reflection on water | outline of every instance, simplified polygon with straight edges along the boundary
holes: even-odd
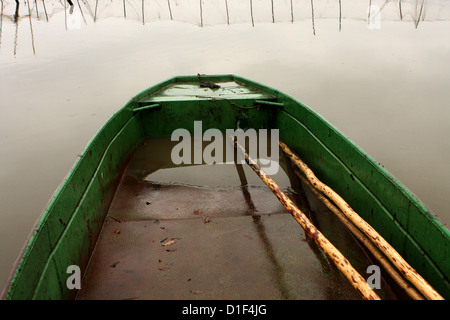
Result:
[[[2,0],[1,7],[0,38],[0,47],[3,18],[12,22],[16,25],[14,49],[16,55],[19,24],[23,19],[29,20],[29,26],[31,37],[33,52],[35,52],[33,29],[33,20],[39,21],[44,19],[48,22],[57,14],[64,11],[64,21],[65,29],[79,29],[98,20],[119,17],[129,20],[139,21],[143,24],[154,21],[173,20],[197,25],[201,27],[210,25],[246,23],[251,22],[253,27],[257,23],[296,22],[310,19],[312,24],[312,33],[316,35],[316,21],[322,19],[336,19],[339,32],[342,28],[342,19],[349,20],[367,20],[369,28],[379,28],[379,24],[383,21],[403,21],[411,23],[417,29],[421,21],[434,21],[450,19],[450,1],[442,0],[427,1],[423,0],[356,0],[350,5],[339,0],[332,1],[294,0],[278,2],[259,0],[121,0],[100,1],[96,0],[37,1],[24,0],[25,6],[20,6],[19,0]]]
[[[205,73],[209,74],[232,73],[272,86],[300,100],[322,115],[370,155],[382,164],[448,225],[450,219],[446,197],[450,188],[450,135],[448,103],[450,99],[450,43],[445,41],[450,33],[450,1],[430,0],[363,0],[348,1],[326,0],[203,0],[72,0],[72,6],[68,1],[36,0],[2,0],[0,4],[0,214],[2,221],[0,228],[0,287],[4,281],[33,224],[85,145],[105,121],[137,92],[175,75]]]

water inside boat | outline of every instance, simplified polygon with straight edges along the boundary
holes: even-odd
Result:
[[[170,152],[177,142],[167,137],[145,139],[131,157],[125,169],[92,256],[77,299],[325,299],[362,299],[331,261],[305,233],[299,225],[250,167],[238,163],[226,164],[173,165]],[[347,258],[363,277],[368,278],[367,267],[375,263],[335,216],[307,189],[293,173],[289,161],[279,149],[280,169],[273,179],[321,231]],[[397,299],[399,292],[382,278],[381,289],[374,290],[384,299]]]

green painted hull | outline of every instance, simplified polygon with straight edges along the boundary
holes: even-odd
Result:
[[[138,144],[145,138],[161,136],[170,136],[175,129],[185,128],[193,132],[193,120],[203,120],[203,130],[210,128],[226,129],[235,128],[238,122],[241,127],[266,128],[278,128],[281,140],[287,143],[316,173],[319,178],[335,190],[369,223],[445,298],[450,298],[450,233],[425,207],[414,195],[398,182],[380,165],[313,111],[298,101],[276,90],[233,75],[202,76],[203,81],[210,83],[238,83],[242,89],[231,88],[225,96],[214,95],[215,91],[199,86],[199,78],[195,76],[176,77],[145,90],[134,97],[107,122],[90,142],[50,201],[33,230],[2,293],[2,299],[70,299],[75,297],[77,290],[69,290],[66,285],[67,266],[76,265],[85,271],[126,163]],[[255,106],[255,102],[261,104],[261,108],[246,108]]]

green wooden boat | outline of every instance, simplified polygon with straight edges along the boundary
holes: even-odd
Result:
[[[174,130],[181,128],[194,132],[194,121],[202,120],[202,131],[212,128],[223,130],[236,128],[279,129],[279,137],[311,167],[319,178],[337,192],[369,223],[445,298],[450,298],[450,232],[425,207],[417,198],[363,151],[307,106],[277,90],[234,75],[200,76],[175,77],[142,91],[111,117],[90,142],[52,198],[33,229],[2,293],[2,299],[186,299],[192,298],[221,299],[358,299],[358,295],[342,288],[346,285],[316,246],[305,238],[300,227],[283,209],[272,194],[260,186],[252,186],[251,170],[247,172],[240,188],[204,188],[172,183],[178,178],[183,179],[182,171],[175,171],[171,183],[157,183],[149,178],[160,169],[182,170],[188,167],[167,163],[171,148],[164,148]],[[283,186],[298,202],[300,207],[316,215],[315,220],[325,235],[341,244],[339,248],[363,274],[367,267],[355,253],[358,243],[346,235],[336,221],[321,212],[305,190],[297,192],[294,187],[300,183],[290,176]],[[73,274],[68,266],[78,266],[81,273],[81,289],[68,286],[68,278]],[[194,175],[214,178],[213,168],[202,166]],[[404,298],[384,276],[393,293],[382,293],[385,298]],[[283,170],[290,171],[285,159],[280,159]]]

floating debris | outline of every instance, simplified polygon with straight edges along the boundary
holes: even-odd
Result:
[[[117,222],[121,223],[121,220],[114,217],[110,215],[109,218],[110,218]]]
[[[201,215],[203,213],[202,210],[196,210],[192,213],[195,215]]]
[[[168,246],[173,244],[178,240],[181,238],[173,238],[169,240],[167,238],[163,241],[162,241],[161,245],[164,246]]]
[[[190,290],[190,293],[197,295],[201,294],[204,292],[200,290]]]
[[[211,218],[209,217],[206,217],[202,218],[203,222],[206,223],[210,223],[211,222]]]

